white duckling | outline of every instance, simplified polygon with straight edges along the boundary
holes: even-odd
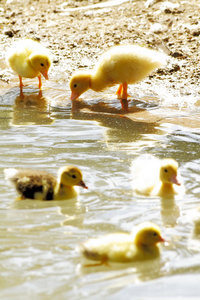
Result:
[[[139,82],[147,76],[154,70],[159,67],[163,66],[166,62],[166,55],[157,51],[149,49],[136,45],[120,45],[112,48],[103,54],[95,66],[92,70],[84,71],[80,71],[71,77],[70,82],[71,96],[71,100],[77,99],[81,94],[85,92],[89,89],[96,91],[101,91],[108,87],[119,84],[119,87],[117,91],[117,95],[119,99],[123,100],[127,100],[128,95],[127,90],[128,84],[133,84]],[[127,102],[121,101],[122,107],[128,111],[128,106]]]
[[[7,52],[6,57],[7,64],[11,67],[14,72],[18,74],[20,83],[20,91],[23,96],[23,88],[22,77],[29,78],[33,78],[38,77],[39,83],[39,89],[41,90],[42,85],[41,74],[48,80],[48,71],[51,65],[51,61],[49,52],[44,46],[37,42],[30,39],[26,39],[15,42]]]
[[[178,172],[178,164],[175,160],[171,158],[159,159],[152,156],[144,157],[146,156],[141,156],[133,162],[131,170],[132,170],[133,180],[132,185],[133,189],[136,193],[148,196],[159,196],[165,198],[167,197],[172,198],[176,195],[184,194],[185,190],[184,186],[181,182],[180,176]]]
[[[160,256],[160,251],[157,243],[166,241],[161,237],[161,232],[159,228],[156,224],[149,222],[145,222],[140,224],[135,227],[132,233],[118,233],[110,234],[97,238],[92,238],[80,245],[80,252],[87,258],[92,260],[99,261],[99,263],[88,265],[85,266],[95,266],[104,264],[108,265],[108,262],[117,262],[122,263],[144,261],[156,258]]]
[[[75,186],[80,186],[87,189],[87,187],[83,181],[81,171],[77,167],[73,166],[64,166],[59,169],[58,176],[57,178],[50,174],[46,172],[42,171],[25,169],[17,169],[13,168],[5,169],[4,171],[6,179],[12,182],[20,196],[18,200],[26,199],[45,200],[64,200],[76,197],[78,195],[78,191],[75,188]]]

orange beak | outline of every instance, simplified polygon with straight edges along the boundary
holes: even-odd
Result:
[[[182,184],[178,181],[177,176],[173,175],[170,179],[171,182],[179,186]]]
[[[166,242],[165,239],[163,239],[160,235],[160,238],[158,242]]]
[[[76,185],[83,187],[83,188],[88,189],[88,188],[82,180]]]
[[[44,77],[47,81],[49,79],[48,76],[48,70],[43,70],[45,71],[40,72]]]
[[[80,95],[80,94],[72,92],[71,95],[70,99],[72,100],[72,101],[77,99]]]

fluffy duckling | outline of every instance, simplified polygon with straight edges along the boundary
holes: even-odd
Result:
[[[128,84],[133,84],[139,82],[151,73],[155,69],[162,66],[166,63],[166,55],[150,49],[136,45],[120,45],[112,48],[103,54],[93,69],[89,71],[80,71],[74,75],[70,78],[71,100],[77,99],[81,94],[85,92],[89,89],[96,91],[101,91],[110,86],[114,85],[119,84],[119,87],[117,91],[117,95],[121,102],[123,108],[128,110],[128,105],[123,100],[127,100],[128,95],[127,90]]]
[[[105,264],[108,265],[108,262],[117,262],[121,263],[143,261],[159,257],[160,253],[157,243],[164,242],[159,228],[156,224],[149,222],[145,222],[140,224],[135,227],[132,233],[122,233],[110,234],[97,238],[92,238],[80,245],[80,251],[86,258],[100,262],[95,264],[87,265],[85,266],[93,266]]]
[[[22,95],[23,89],[22,77],[31,78],[38,77],[39,83],[39,89],[41,90],[42,85],[41,74],[48,80],[48,71],[51,65],[51,61],[48,50],[44,46],[37,42],[30,39],[27,39],[15,42],[7,52],[6,57],[7,64],[12,68],[12,70],[18,74],[20,83],[20,91]]]
[[[73,166],[64,166],[59,169],[57,178],[47,172],[35,170],[21,169],[10,168],[4,170],[6,179],[10,181],[14,184],[16,189],[21,196],[18,200],[27,199],[25,198],[40,200],[64,200],[76,197],[78,194],[74,186],[80,186],[87,189],[87,187],[82,179],[82,173],[77,167]]]
[[[132,165],[132,173],[134,178],[132,184],[133,188],[136,193],[141,194],[148,196],[159,196],[164,198],[167,197],[171,198],[178,194],[184,194],[185,190],[183,185],[180,181],[180,176],[178,173],[178,164],[175,160],[170,158],[166,158],[161,160],[152,156],[148,157],[144,157],[142,156],[135,160]]]

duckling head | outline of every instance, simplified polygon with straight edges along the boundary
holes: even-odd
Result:
[[[178,171],[178,163],[173,159],[164,159],[161,166],[160,171],[160,179],[163,183],[167,183],[179,185],[179,186],[182,184],[178,181],[177,177]]]
[[[48,71],[51,65],[51,61],[48,55],[44,54],[42,54],[34,52],[34,53],[29,56],[29,60],[32,67],[37,71],[41,73],[44,77],[44,78],[48,80]]]
[[[135,242],[135,244],[138,246],[154,246],[159,242],[164,242],[166,241],[162,238],[160,229],[156,224],[149,222],[145,222],[140,224],[136,227]]]
[[[73,166],[66,166],[61,168],[60,168],[58,173],[58,177],[60,184],[64,185],[65,186],[76,186],[74,185],[80,186],[87,189],[89,188],[87,187],[82,179],[82,173],[77,167]]]
[[[70,83],[69,83],[72,94],[71,92],[71,100],[76,100],[78,97],[89,89],[90,89],[91,85],[91,74],[84,71],[79,71],[79,72],[72,76],[71,80],[70,78]]]

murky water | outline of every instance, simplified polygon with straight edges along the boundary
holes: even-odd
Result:
[[[25,88],[26,97],[22,102],[18,96],[18,87],[8,89],[2,90],[0,102],[0,129],[1,133],[0,146],[1,151],[0,162],[0,187],[1,191],[0,206],[1,248],[0,264],[1,276],[1,299],[134,299],[139,299],[160,297],[175,297],[179,295],[190,298],[199,296],[200,248],[198,231],[194,232],[194,216],[198,216],[198,209],[200,194],[200,132],[198,128],[189,128],[164,121],[162,125],[156,122],[126,119],[118,113],[93,113],[73,107],[67,99],[65,88],[46,90],[42,98],[31,88]],[[169,241],[169,245],[163,245],[161,259],[143,264],[128,264],[109,267],[98,267],[86,268],[82,267],[80,256],[77,249],[78,244],[88,238],[122,230],[131,230],[133,226],[145,220],[156,222],[161,228],[164,236]],[[4,181],[3,169],[9,167],[38,168],[55,174],[59,167],[68,164],[75,164],[82,170],[85,182],[90,189],[82,190],[78,198],[61,202],[15,201],[16,191]],[[139,155],[148,153],[162,157],[174,157],[179,163],[181,172],[187,192],[185,196],[166,201],[155,198],[137,197],[132,195],[130,163]],[[160,107],[143,104],[145,110],[149,112]],[[187,108],[187,116],[194,120],[194,110]],[[198,124],[200,115],[196,108],[195,119]],[[170,108],[162,107],[162,112],[168,114]],[[56,103],[51,106],[48,100]]]

